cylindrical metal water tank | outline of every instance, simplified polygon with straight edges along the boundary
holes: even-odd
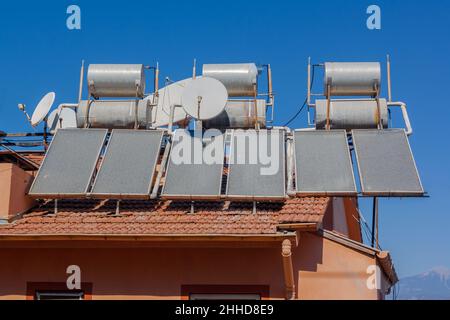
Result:
[[[330,84],[331,96],[374,96],[376,93],[376,88],[379,88],[381,84],[381,67],[379,63],[366,62],[358,63],[341,63],[327,62],[325,63],[324,78],[324,91],[326,95],[328,86]]]
[[[214,78],[222,82],[228,91],[228,95],[232,97],[241,96],[254,96],[255,92],[255,86],[257,83],[258,69],[254,63],[247,63],[243,64],[204,64],[202,71],[203,76]]]
[[[244,129],[255,128],[255,107],[254,100],[229,100],[223,112],[213,119],[203,121],[203,127],[207,129],[211,128],[222,129]],[[261,128],[266,128],[266,101],[258,98],[257,103],[257,119]]]
[[[87,105],[88,101],[83,99],[76,110],[77,128],[84,128],[86,124],[88,122],[91,128],[126,129],[131,129],[135,127],[136,119],[139,128],[146,128],[147,106],[150,101],[145,99],[143,100],[126,100],[120,101],[98,100],[90,100],[89,109]]]
[[[90,64],[88,70],[87,77],[90,94],[96,98],[103,97],[143,97],[145,93],[145,79],[144,66],[141,64]]]
[[[378,126],[378,109],[376,100],[334,100],[330,102],[330,129],[344,129],[348,130],[355,129],[376,129]],[[317,99],[316,104],[315,117],[316,129],[321,130],[326,129],[327,104],[327,100],[323,99]],[[380,115],[384,128],[388,128],[388,109],[386,99],[379,99]]]

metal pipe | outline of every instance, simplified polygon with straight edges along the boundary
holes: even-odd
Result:
[[[388,107],[390,107],[397,106],[401,108],[402,114],[404,121],[406,129],[406,132],[407,136],[411,136],[413,133],[413,129],[410,122],[409,116],[407,111],[407,107],[406,103],[400,101],[398,102],[389,102],[387,103]]]
[[[154,94],[157,98],[159,96],[159,92],[158,94],[159,88],[159,62],[157,62],[155,71],[154,86]]]
[[[195,79],[196,79],[196,58],[195,60],[194,58],[193,63],[192,78]]]
[[[378,199],[379,198],[375,197],[373,199],[373,206],[372,225],[371,244],[372,247],[374,247],[378,248]]]
[[[80,102],[82,98],[83,85],[84,77],[84,60],[82,60],[80,71],[79,91],[78,102]]]
[[[268,86],[268,93],[269,101],[268,105],[273,107],[274,102],[273,99],[273,95],[272,78],[272,73],[270,64],[267,64],[267,68]]]
[[[388,90],[388,101],[391,102],[392,102],[392,98],[391,83],[391,66],[390,55],[387,55],[387,72]]]
[[[266,122],[273,124],[274,120],[274,107],[275,101],[274,103],[275,98],[276,97],[272,96],[272,100],[271,115],[271,120]]]
[[[307,77],[307,104],[309,108],[311,101],[311,57],[308,58],[308,60]]]
[[[295,300],[296,296],[295,287],[295,281],[293,269],[292,256],[292,251],[291,249],[292,245],[290,240],[286,239],[282,241],[282,255],[283,263],[284,279],[286,294],[286,300]]]
[[[157,176],[150,198],[151,199],[156,199],[158,194],[159,186],[163,175],[165,171],[169,153],[171,145],[171,141],[168,141],[165,147],[165,148],[162,160],[161,159],[160,169]]]
[[[300,129],[297,129],[297,131],[308,132],[317,131],[316,128],[304,128]]]

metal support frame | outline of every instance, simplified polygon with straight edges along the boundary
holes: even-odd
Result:
[[[326,118],[326,130],[330,130],[331,128],[330,116],[331,100],[331,85],[329,84],[327,84],[327,88],[326,97],[327,101]]]
[[[116,203],[116,208],[115,215],[120,215],[120,205],[121,201],[119,198]]]
[[[268,94],[268,101],[266,102],[266,106],[270,106],[271,108],[271,120],[269,121],[266,120],[267,123],[271,123],[272,124],[274,120],[274,97],[272,81],[272,76],[271,65],[269,64],[266,65],[267,78],[268,90],[267,96]]]
[[[381,117],[380,98],[380,89],[378,85],[376,85],[374,89],[375,89],[376,95],[375,94],[375,99],[377,106],[377,115],[376,113],[377,119],[377,126],[379,130],[383,130],[384,128],[384,126],[383,121]]]
[[[371,246],[378,249],[379,247],[378,226],[379,205],[379,201],[378,197],[374,197],[373,199],[372,218],[372,227],[371,242]]]
[[[257,92],[257,86],[258,85],[254,84],[254,110],[255,110],[254,114],[255,128],[256,130],[260,130],[260,127],[258,115],[257,100],[258,93]]]
[[[162,160],[161,161],[160,167],[152,192],[150,196],[150,199],[156,199],[157,197],[160,184],[162,177],[166,170],[168,161],[169,154],[171,146],[171,141],[168,141],[166,144]]]

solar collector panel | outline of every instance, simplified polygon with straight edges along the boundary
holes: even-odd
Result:
[[[398,197],[407,196],[423,196],[424,192],[412,153],[406,133],[403,129],[394,129],[390,130],[353,130],[352,132],[361,184],[363,195],[372,196],[394,196]]]
[[[163,131],[159,130],[145,131],[147,130],[113,130],[110,137],[105,153],[104,157],[94,183],[91,194],[95,198],[121,199],[126,198],[145,199],[149,197],[160,151],[163,135]]]
[[[215,200],[220,199],[221,193],[221,183],[223,171],[224,159],[224,136],[221,134],[208,141],[204,141],[199,137],[193,137],[190,132],[186,130],[178,129],[175,133],[172,144],[168,167],[166,172],[165,181],[161,197],[165,199],[194,200]],[[212,154],[217,161],[206,160],[204,156],[208,150],[216,150]]]
[[[331,131],[296,131],[294,134],[295,158],[295,171],[296,191],[298,195],[308,196],[309,195],[337,196],[342,195],[356,195],[357,193],[350,153],[347,140],[347,135],[345,130],[333,130]]]
[[[50,145],[43,162],[31,187],[29,193],[32,197],[43,198],[80,197],[85,195],[89,188],[108,131],[104,129],[59,129],[55,135]]]
[[[252,130],[232,130],[229,171],[228,175],[226,196],[230,199],[241,200],[264,201],[278,201],[285,200],[286,196],[285,175],[285,132],[282,130],[262,130],[258,131]],[[261,157],[265,154],[271,158],[271,163],[265,163],[267,159],[263,161]],[[262,151],[261,147],[267,149]]]

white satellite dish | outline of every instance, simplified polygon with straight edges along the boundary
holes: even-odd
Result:
[[[53,92],[49,92],[41,99],[34,111],[30,121],[32,126],[34,127],[41,123],[45,118],[48,114],[53,103],[55,99],[55,93]]]
[[[182,98],[182,105],[187,114],[198,120],[206,120],[211,119],[219,115],[224,109],[228,99],[228,92],[224,85],[219,81],[215,79],[206,77],[202,77],[193,80],[186,85],[183,91]]]
[[[52,111],[49,115],[47,119],[47,126],[49,129],[50,133],[55,134],[58,129],[73,128],[77,128],[76,116],[76,112],[74,109],[66,107],[67,108],[56,109]]]

